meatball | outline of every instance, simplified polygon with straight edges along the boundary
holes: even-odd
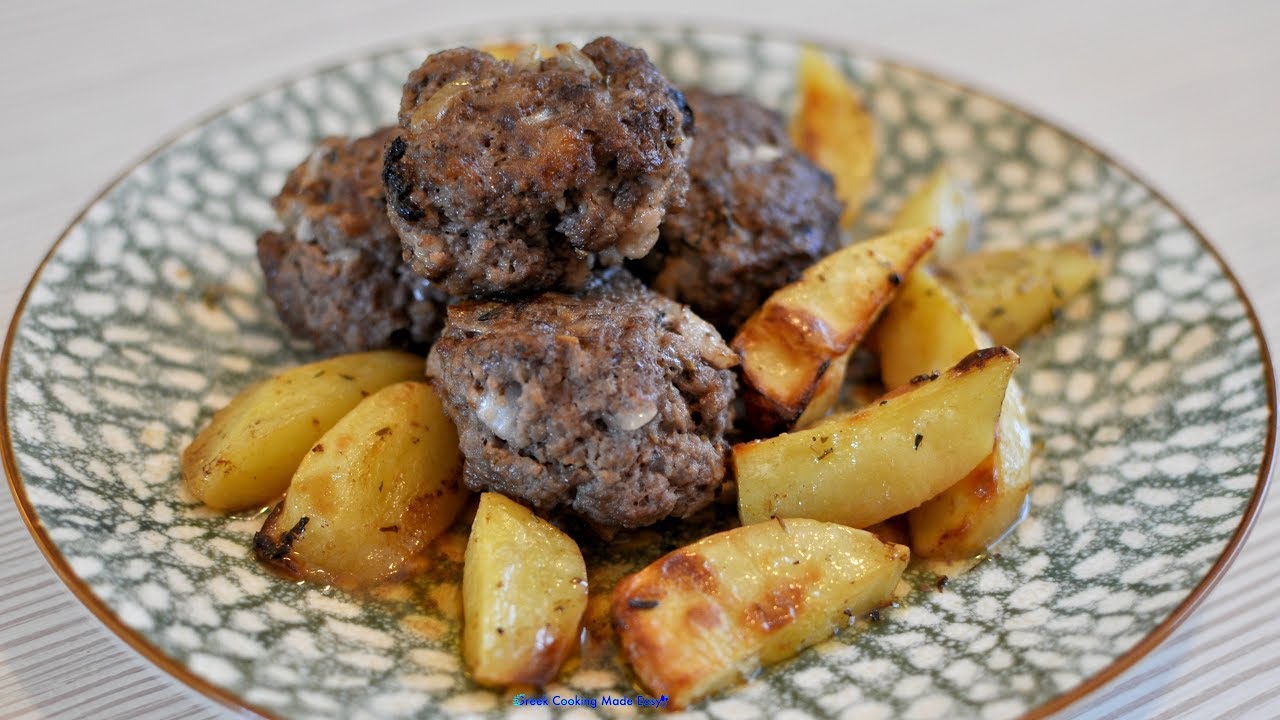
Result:
[[[408,77],[399,113],[402,131],[386,153],[384,176],[391,218],[415,270],[453,295],[480,298],[511,297],[550,288],[575,289],[584,284],[593,265],[614,265],[650,251],[668,206],[682,203],[688,184],[686,163],[692,120],[681,93],[654,68],[643,52],[606,37],[578,49],[565,44],[549,59],[508,63],[476,50],[458,49],[434,54]]]
[[[464,302],[449,308],[446,326],[428,358],[428,375],[457,426],[465,459],[464,481],[473,491],[493,490],[521,500],[546,513],[559,509],[584,518],[601,530],[645,526],[669,516],[685,517],[709,504],[724,478],[735,381],[731,368],[738,360],[713,328],[685,307],[649,290],[623,269],[614,269],[593,278],[577,296],[551,292],[520,302]]]
[[[840,247],[839,219],[843,207],[834,194],[833,179],[792,146],[780,115],[745,97],[719,95],[695,88],[685,93],[698,125],[688,162],[690,185],[685,206],[667,213],[656,248],[633,268],[658,291],[688,305],[730,336],[774,290],[797,279],[802,271],[820,257]]]
[[[301,165],[293,170],[273,204],[284,226],[284,232],[269,231],[258,239],[258,257],[265,275],[266,289],[284,323],[294,335],[310,340],[321,351],[335,353],[394,347],[423,349],[433,340],[443,322],[445,296],[428,281],[412,272],[403,260],[400,242],[386,215],[386,205],[380,177],[384,150],[397,131],[387,127],[359,140],[334,137],[324,140]]]

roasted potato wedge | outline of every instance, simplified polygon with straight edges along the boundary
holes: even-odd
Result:
[[[848,364],[854,348],[850,349],[834,359],[818,379],[812,397],[795,423],[795,427],[802,429],[812,425],[826,417],[839,401],[847,373]]]
[[[902,229],[931,226],[939,228],[942,233],[933,250],[930,259],[935,262],[945,262],[959,257],[969,252],[974,246],[976,239],[977,212],[966,189],[947,169],[944,165],[940,165],[904,203],[892,224],[893,229]]]
[[[1030,430],[1019,387],[1010,379],[997,427],[995,446],[991,455],[959,482],[908,513],[913,551],[920,557],[958,559],[978,555],[1000,538],[1022,515],[1030,485]],[[976,349],[989,346],[990,341],[967,314],[957,299],[922,268],[912,272],[876,328],[880,349],[881,375],[888,388],[907,385],[912,377],[948,367]]]
[[[1064,244],[1052,246],[1032,246],[1014,250],[980,252],[955,259],[937,269],[939,280],[956,294],[976,322],[998,344],[1012,346],[1051,320],[1053,313],[1092,282],[1100,272],[1100,263],[1086,244]]]
[[[882,383],[890,390],[906,385],[916,376],[946,369],[976,350],[992,346],[992,342],[970,317],[958,299],[932,275],[921,267],[908,276],[876,326],[877,343]]]
[[[1008,381],[1019,360],[1008,348],[998,347],[976,351],[939,376],[926,376],[856,413],[837,415],[807,429],[734,446],[732,454],[738,490],[739,516],[745,525],[773,517],[805,517],[865,528],[918,506],[965,477],[993,449],[996,426]]]
[[[669,554],[620,582],[613,593],[612,616],[623,653],[644,686],[656,695],[668,695],[671,708],[681,708],[698,699],[752,675],[759,667],[786,659],[806,647],[828,638],[837,628],[849,626],[852,617],[889,603],[910,555],[905,546],[883,543],[870,533],[836,524],[799,519],[750,525],[712,535]]]
[[[798,70],[799,103],[792,117],[790,130],[793,142],[798,149],[834,177],[836,195],[844,204],[842,223],[847,229],[856,219],[873,179],[876,157],[875,132],[873,119],[863,106],[855,89],[844,75],[828,58],[815,48],[807,47],[801,51]]]
[[[425,545],[452,523],[468,496],[461,484],[462,461],[456,430],[431,387],[424,382],[404,382],[388,386],[358,404],[314,444],[301,463],[284,498],[255,537],[254,549],[260,559],[288,576],[349,588],[367,586],[419,570]]]
[[[574,540],[520,504],[497,493],[483,493],[465,553],[463,584],[463,656],[473,678],[480,684],[494,686],[517,684],[543,685],[552,680],[571,651],[577,646],[581,621],[588,600],[587,573],[583,556]]]
[[[806,270],[800,280],[776,290],[739,330],[732,343],[742,360],[743,394],[749,420],[759,434],[771,434],[791,427],[802,414],[818,390],[819,382],[834,360],[853,348],[870,328],[903,279],[934,244],[938,232],[930,227],[892,233],[833,252]]]
[[[381,351],[346,355],[293,368],[244,390],[219,412],[182,453],[181,470],[185,486],[197,498],[214,509],[231,510],[260,507],[282,496],[301,460],[318,438],[367,396],[392,383],[424,377],[424,361],[420,357],[403,352]]]
[[[984,552],[1010,530],[1024,515],[1031,483],[1030,466],[1031,440],[1028,421],[1019,387],[1011,381],[1007,389],[997,428],[996,443],[994,451],[962,480],[907,514],[913,551],[922,557],[955,560],[973,557]]]

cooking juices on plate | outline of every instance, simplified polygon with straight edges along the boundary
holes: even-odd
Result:
[[[891,603],[910,554],[952,560],[982,552],[1019,519],[1029,485],[1030,436],[1009,348],[1094,278],[1098,263],[1075,247],[970,255],[976,220],[961,186],[940,167],[881,237],[851,243],[844,234],[870,189],[876,155],[872,121],[845,77],[816,50],[800,58],[798,106],[789,120],[749,99],[671,85],[641,51],[605,36],[582,47],[457,49],[431,55],[406,81],[397,124],[362,138],[328,138],[294,170],[274,204],[284,229],[263,234],[258,249],[269,293],[287,329],[337,357],[293,369],[245,391],[214,417],[183,455],[183,480],[197,498],[223,511],[274,505],[253,547],[263,563],[286,576],[357,589],[423,573],[432,539],[465,516],[469,493],[481,493],[462,568],[462,654],[475,682],[496,687],[550,682],[573,655],[580,627],[615,633],[618,648],[644,687],[681,708],[828,637],[860,615]],[[649,525],[704,516],[708,506],[737,503],[737,517],[618,581],[606,606],[589,602],[594,559]],[[887,394],[858,409],[838,403],[852,354],[875,351]],[[882,530],[905,515],[911,549]]]

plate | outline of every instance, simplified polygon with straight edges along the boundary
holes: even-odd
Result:
[[[443,37],[327,68],[244,100],[170,141],[110,186],[64,233],[30,284],[4,346],[4,462],[18,505],[47,557],[75,593],[112,629],[159,666],[230,706],[278,716],[347,717],[454,714],[614,714],[636,710],[598,704],[603,696],[635,699],[636,689],[617,665],[585,663],[545,690],[563,704],[537,710],[471,684],[457,660],[457,588],[429,580],[364,597],[278,580],[255,564],[248,547],[261,515],[218,516],[179,491],[176,457],[198,428],[240,388],[282,367],[315,357],[285,333],[265,297],[254,257],[254,237],[275,222],[269,202],[288,172],[324,135],[364,133],[394,117],[402,78],[431,50],[503,39],[550,42],[612,34],[643,47],[672,79],[750,95],[779,109],[791,102],[798,41],[769,33],[713,32],[686,26],[551,27],[478,37]],[[1094,689],[1156,645],[1193,607],[1232,559],[1260,506],[1273,456],[1275,395],[1269,358],[1248,300],[1202,235],[1150,187],[1078,138],[981,92],[906,65],[827,47],[861,88],[879,123],[881,162],[857,235],[881,229],[907,193],[941,160],[974,188],[987,247],[1088,238],[1103,245],[1108,268],[1094,289],[1068,306],[1053,328],[1021,345],[1023,383],[1037,444],[1030,515],[984,562],[944,584],[924,581],[894,609],[693,709],[692,714],[945,718],[1043,716]],[[463,534],[438,545],[440,577],[457,571]],[[655,533],[626,551],[651,557],[670,539]]]

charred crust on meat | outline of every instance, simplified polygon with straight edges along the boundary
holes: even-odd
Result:
[[[917,385],[936,380],[940,377],[940,371],[934,370],[928,373],[923,373],[915,376],[910,379],[909,384],[913,385]]]
[[[406,221],[413,222],[419,220],[425,216],[425,212],[406,196],[397,196],[396,201],[392,204],[397,215]]]
[[[657,608],[661,602],[656,599],[649,599],[629,598],[627,602],[628,608],[638,610],[647,610]]]
[[[416,222],[424,217],[425,213],[411,198],[413,186],[398,164],[404,157],[407,146],[402,135],[397,135],[388,147],[384,159],[382,178],[388,203],[400,218],[408,222]]]
[[[384,159],[385,163],[393,163],[397,162],[405,155],[406,145],[402,135],[397,135],[388,146]]]
[[[684,134],[687,138],[691,138],[695,136],[696,129],[694,112],[685,95],[681,90],[673,85],[668,89],[668,96],[676,103],[680,110],[682,118],[681,128]]]
[[[390,159],[390,153],[388,153],[388,158],[385,163],[382,175],[383,183],[388,195],[393,198],[407,197],[412,187],[396,165],[397,161]]]
[[[412,186],[395,164],[389,162],[384,169],[383,180],[387,190],[388,204],[400,218],[407,222],[416,222],[425,217],[425,213],[411,198]]]

